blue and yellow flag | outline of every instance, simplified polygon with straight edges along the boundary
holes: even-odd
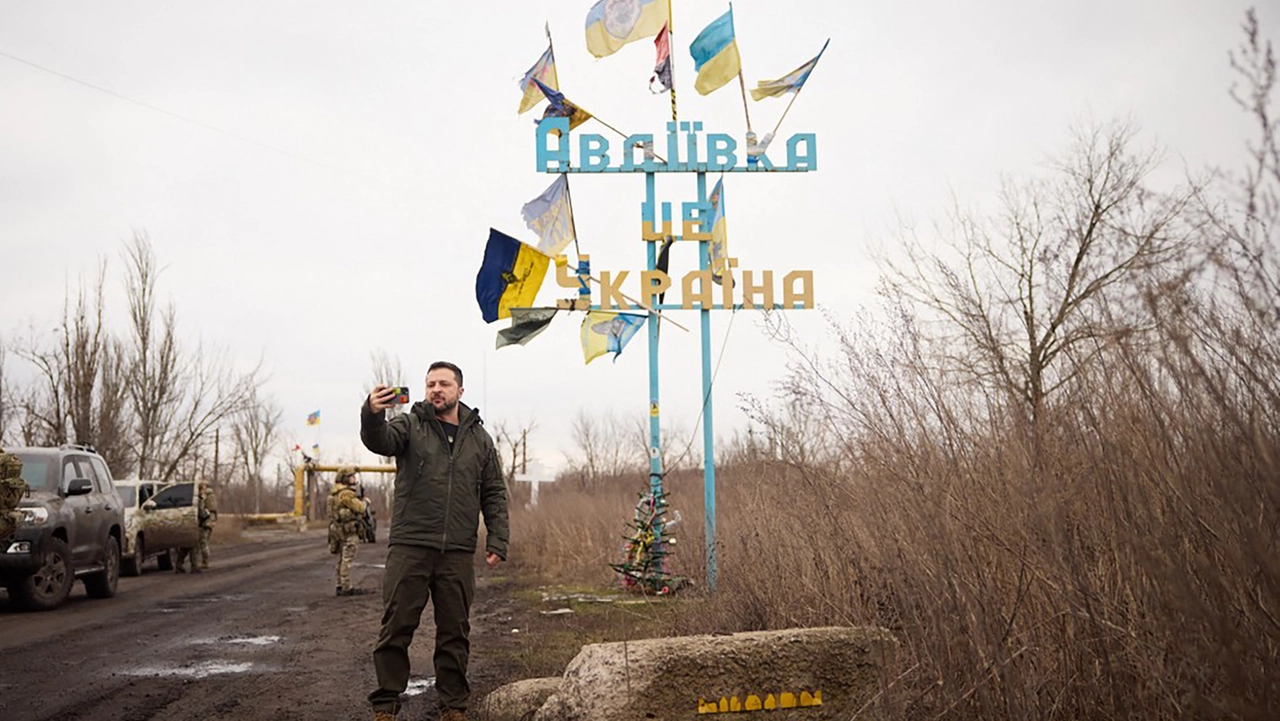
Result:
[[[626,345],[645,321],[648,316],[606,311],[589,311],[583,321],[580,332],[585,364],[597,358],[608,353],[613,353],[615,362]]]
[[[716,184],[708,197],[712,207],[711,216],[711,239],[709,247],[710,255],[709,261],[713,280],[718,283],[722,282],[725,265],[728,257],[727,246],[727,223],[725,215],[725,204],[722,177]]]
[[[485,321],[490,322],[510,316],[510,309],[531,306],[541,286],[551,259],[532,247],[491,228],[482,264],[476,279],[476,298]]]
[[[641,39],[657,35],[668,20],[668,5],[666,0],[599,0],[590,10],[586,19],[585,30],[587,48],[592,55],[599,58],[611,55],[624,45]]]
[[[524,75],[518,84],[524,94],[517,114],[522,114],[533,108],[537,103],[543,99],[544,95],[539,83],[543,86],[558,90],[558,79],[552,47],[550,45],[538,60]]]
[[[321,411],[317,410],[307,415],[306,420],[306,425],[311,426],[320,425],[320,412]]]
[[[562,93],[535,80],[536,84],[547,99],[549,103],[541,119],[535,121],[535,125],[550,117],[565,117],[569,119],[569,127],[571,131],[594,116],[570,101]],[[558,136],[559,130],[553,130],[552,133]]]
[[[697,73],[695,88],[701,95],[706,95],[726,84],[741,71],[741,62],[734,30],[732,5],[729,10],[706,27],[695,39],[690,47],[690,52],[694,60]]]
[[[786,93],[798,92],[803,86],[819,61],[829,44],[829,38],[824,44],[818,55],[786,75],[774,80],[762,80],[757,82],[757,87],[750,91],[754,100],[758,101],[766,97],[777,97]]]
[[[574,226],[570,210],[567,174],[562,173],[542,194],[525,204],[522,209],[522,216],[529,228],[539,235],[538,251],[553,257],[561,252],[575,239]]]

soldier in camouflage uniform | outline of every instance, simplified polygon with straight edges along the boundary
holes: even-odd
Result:
[[[200,573],[208,567],[208,540],[216,514],[216,508],[211,512],[207,505],[208,499],[212,497],[206,482],[200,482],[197,488],[196,498],[197,516],[200,533],[196,548],[179,547],[174,567],[175,573],[186,573],[186,561],[190,558],[192,573]]]
[[[329,522],[329,551],[338,555],[335,596],[352,596],[363,591],[352,588],[351,569],[362,534],[366,502],[360,499],[355,487],[356,470],[350,466],[340,470],[326,502],[327,514]]]
[[[199,485],[199,507],[198,514],[200,530],[199,543],[195,556],[192,561],[194,568],[198,556],[200,569],[209,569],[209,542],[218,514],[215,494],[207,482],[201,481]]]
[[[27,484],[22,480],[21,475],[23,465],[21,459],[0,449],[0,541],[8,540],[15,531],[19,517],[16,510],[21,500],[26,494],[28,490]]]

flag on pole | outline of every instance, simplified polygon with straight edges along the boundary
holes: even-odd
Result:
[[[306,425],[311,426],[315,426],[320,424],[320,412],[321,411],[317,410],[307,415],[306,420]]]
[[[694,40],[690,47],[690,52],[694,60],[697,73],[695,88],[701,95],[706,95],[726,84],[741,71],[741,62],[734,30],[732,5],[729,10],[706,27]]]
[[[667,0],[600,0],[591,7],[585,22],[586,47],[592,55],[599,58],[611,55],[624,45],[657,34],[668,20]]]
[[[670,42],[669,25],[665,23],[655,39],[656,57],[654,73],[649,82],[651,92],[658,94],[669,91],[673,85],[670,57]],[[654,90],[654,80],[658,81],[658,89]]]
[[[575,238],[569,202],[567,174],[560,174],[557,178],[542,194],[525,204],[522,209],[522,216],[529,228],[539,235],[540,239],[536,250],[546,255],[553,257],[563,251]]]
[[[517,114],[522,114],[533,108],[544,96],[539,84],[554,89],[558,89],[558,79],[552,47],[550,45],[533,66],[527,71],[519,82],[523,95]]]
[[[557,308],[513,308],[510,313],[511,323],[510,328],[498,330],[495,348],[500,348],[514,344],[524,345],[547,328],[557,312]]]
[[[758,101],[768,97],[777,97],[787,93],[795,93],[803,86],[818,63],[822,55],[829,44],[829,38],[824,44],[818,55],[786,75],[774,80],[762,80],[757,82],[757,87],[750,91],[754,100]]]
[[[476,279],[476,298],[486,323],[509,317],[511,308],[527,307],[532,304],[541,286],[550,262],[550,258],[532,247],[491,228],[482,263]]]
[[[615,363],[618,356],[646,319],[645,315],[621,313],[606,311],[589,311],[583,321],[580,333],[585,363],[589,363],[596,358],[609,353],[613,353]]]
[[[711,219],[712,226],[711,233],[712,238],[709,245],[710,255],[709,263],[712,271],[712,278],[715,283],[722,283],[725,264],[728,257],[727,248],[727,225],[725,215],[725,207],[723,185],[723,178],[717,182],[708,198],[712,206]]]
[[[591,114],[571,102],[562,93],[534,80],[549,102],[549,106],[545,109],[542,119],[553,117],[565,117],[569,119],[569,127],[571,131],[583,123],[592,118]],[[540,123],[541,119],[534,122]]]
[[[320,450],[319,444],[313,444],[312,449],[313,452],[312,457],[318,457]]]

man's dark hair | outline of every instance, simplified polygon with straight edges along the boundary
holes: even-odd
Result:
[[[457,365],[447,361],[435,361],[429,367],[428,374],[432,371],[443,368],[451,370],[455,376],[457,384],[460,388],[463,387],[463,373]]]

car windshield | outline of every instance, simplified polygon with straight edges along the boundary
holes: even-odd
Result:
[[[136,496],[137,488],[133,486],[125,486],[117,485],[116,489],[121,499],[124,506],[128,508],[133,508],[136,504]]]
[[[27,483],[31,490],[54,492],[58,487],[59,467],[57,463],[57,457],[53,455],[28,453],[15,453],[23,464],[21,477]]]

